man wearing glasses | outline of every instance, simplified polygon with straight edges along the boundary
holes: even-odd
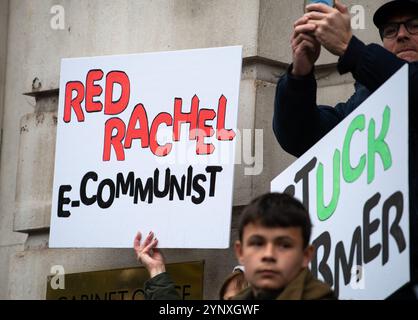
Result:
[[[398,0],[388,1],[378,9],[374,15],[373,21],[379,31],[384,47],[376,44],[366,45],[352,34],[350,14],[346,6],[336,0],[334,8],[320,3],[307,5],[305,15],[295,22],[291,42],[293,61],[287,72],[279,81],[277,87],[273,120],[273,129],[277,139],[285,151],[299,157],[318,141],[364,101],[378,88],[405,64],[409,63],[409,117],[410,137],[409,142],[410,184],[410,233],[411,283],[395,294],[392,298],[417,298],[415,292],[418,291],[418,224],[418,136],[417,132],[418,86],[418,0]],[[314,75],[314,65],[320,54],[321,46],[338,57],[338,71],[342,74],[351,72],[355,80],[355,93],[345,102],[339,103],[334,107],[321,105],[317,105],[316,98],[317,84]]]

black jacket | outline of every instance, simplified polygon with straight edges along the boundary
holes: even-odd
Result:
[[[167,272],[163,272],[145,282],[144,286],[145,300],[180,300],[181,298],[179,294],[175,289],[175,285],[170,276]]]
[[[339,103],[335,107],[320,105],[316,103],[317,84],[313,72],[307,76],[298,78],[291,75],[289,71],[278,82],[276,93],[273,121],[273,130],[278,141],[284,150],[295,156],[299,157],[317,142],[365,100],[407,62],[399,58],[381,46],[376,44],[366,45],[353,35],[345,54],[339,59],[338,69],[341,74],[351,72],[355,80],[355,92],[351,98],[344,103]],[[411,266],[417,270],[418,250],[418,211],[417,207],[418,191],[418,162],[417,128],[418,122],[417,118],[418,100],[418,62],[409,63],[409,125],[410,129],[409,160],[410,166],[409,170],[410,200],[410,224]],[[412,275],[416,278],[416,271]]]

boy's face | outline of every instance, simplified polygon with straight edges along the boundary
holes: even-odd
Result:
[[[308,246],[305,250],[303,247],[303,241],[301,228],[297,227],[274,227],[268,228],[258,224],[250,223],[244,227],[242,239],[242,243],[238,240],[235,245],[235,249],[238,260],[245,268],[245,276],[255,292],[262,290],[277,290],[285,287],[300,273],[301,269],[307,267],[312,258],[314,250],[312,246]]]

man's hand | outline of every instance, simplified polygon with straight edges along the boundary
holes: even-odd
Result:
[[[141,242],[141,238],[142,236],[140,232],[138,232],[135,238],[134,243],[134,249],[138,260],[144,265],[150,274],[151,279],[152,278],[161,273],[165,272],[165,265],[164,258],[160,251],[156,248],[158,241],[154,236],[153,232],[150,232],[142,245]]]
[[[315,38],[329,51],[333,54],[341,57],[345,52],[352,37],[351,18],[348,7],[336,0],[335,4],[335,8],[319,3],[311,4],[306,7],[307,13],[303,16],[309,19],[307,23],[316,25],[314,33]]]
[[[312,34],[316,28],[316,24],[308,24],[308,17],[303,17],[294,22],[294,31],[292,35],[291,41],[291,45],[293,54],[293,68],[291,73],[296,76],[304,76],[310,73],[320,54],[321,47],[319,42],[314,38]]]

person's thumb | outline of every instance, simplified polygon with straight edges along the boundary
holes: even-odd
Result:
[[[335,8],[339,11],[344,14],[347,13],[348,13],[348,7],[341,2],[339,1],[341,0],[335,0]]]

